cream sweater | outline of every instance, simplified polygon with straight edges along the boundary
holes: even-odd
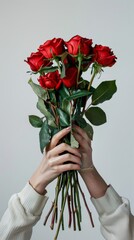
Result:
[[[42,196],[35,192],[33,188],[27,183],[27,184],[21,192],[13,195],[9,201],[7,209],[1,220],[0,225],[0,240],[30,240],[32,233],[32,228],[40,218],[43,209],[45,205],[47,200],[47,196]],[[99,215],[101,226],[101,230],[102,234],[106,240],[134,240],[134,216],[131,215],[129,201],[120,197],[114,189],[110,186],[107,190],[106,195],[98,199],[91,199]]]

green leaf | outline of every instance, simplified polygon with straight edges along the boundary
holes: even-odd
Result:
[[[77,125],[84,129],[91,140],[93,139],[93,131],[94,133],[92,126],[86,122],[86,120],[81,116],[76,114],[74,117],[74,119]]]
[[[96,105],[108,100],[112,98],[113,94],[117,91],[117,86],[116,88],[115,80],[110,80],[112,81],[105,81],[100,84],[93,93],[92,98],[92,105]]]
[[[62,69],[61,74],[61,78],[64,78],[66,75],[66,70],[65,65],[62,61]]]
[[[58,91],[59,92],[59,96],[60,95],[62,99],[66,98],[70,96],[70,94],[68,90],[68,87],[67,89],[63,83]]]
[[[87,124],[84,128],[84,129],[91,140],[93,139],[93,135],[94,133],[93,129],[91,125],[87,123]]]
[[[55,120],[53,116],[48,110],[45,105],[44,101],[40,98],[39,98],[37,103],[37,107],[43,115],[47,118],[48,124],[49,125],[53,127],[56,127]]]
[[[106,121],[106,115],[105,113],[101,108],[97,107],[90,107],[85,113],[86,118],[94,125],[96,125],[96,126],[104,124]]]
[[[32,80],[31,78],[28,82],[37,96],[44,100],[46,100],[48,96],[47,95],[47,91],[41,87],[37,84],[35,84]]]
[[[88,89],[89,81],[85,80],[86,79],[81,78],[79,83],[77,84],[79,84],[79,88],[82,90]],[[92,92],[93,93],[95,89],[95,88],[91,86],[90,88],[90,92]]]
[[[52,66],[48,67],[44,67],[39,70],[39,71],[41,74],[44,73],[54,72],[59,69],[58,68],[57,66],[51,67]]]
[[[83,107],[84,109],[87,102],[88,98],[89,97],[85,96],[80,98],[79,98],[75,101],[76,107],[75,106],[76,110],[76,114],[77,114],[81,115],[81,111],[83,111]]]
[[[49,127],[51,131],[51,137],[53,137],[57,132],[58,134],[59,130],[58,128],[50,127],[52,126]]]
[[[85,128],[87,124],[87,123],[83,117],[81,115],[75,114],[73,118],[73,119],[81,128]]]
[[[62,101],[61,106],[62,110],[65,111],[69,116],[71,111],[71,106],[70,101],[69,101],[65,99],[66,100]]]
[[[68,97],[65,98],[70,101],[71,100],[79,98],[85,96],[89,96],[93,93],[92,92],[85,90],[81,90],[79,89],[75,91]]]
[[[52,102],[50,103],[54,103],[56,106],[57,102],[55,94],[55,91],[51,90],[49,90],[49,97],[51,98],[48,100]]]
[[[79,82],[78,83],[80,89],[87,89],[89,84],[89,81],[86,80],[81,77]]]
[[[42,127],[43,123],[43,121],[40,117],[33,115],[29,115],[29,121],[32,126],[38,128]]]
[[[70,115],[70,110],[71,108],[70,101],[69,101],[65,98],[71,95],[70,94],[68,88],[67,89],[63,83],[58,91],[59,104],[59,108],[60,108],[68,114]]]
[[[51,133],[48,125],[47,120],[45,120],[39,133],[40,147],[42,154],[44,149],[46,147],[50,141],[51,137]]]
[[[59,108],[57,108],[58,116],[59,114],[60,125],[64,127],[66,127],[70,125],[70,118],[68,114],[61,109]]]

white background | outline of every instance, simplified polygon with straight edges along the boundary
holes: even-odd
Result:
[[[37,49],[40,44],[54,37],[60,37],[68,40],[73,36],[77,34],[88,38],[92,38],[94,43],[110,46],[118,58],[117,64],[111,68],[107,68],[99,81],[103,80],[116,79],[118,90],[111,101],[105,103],[101,106],[105,111],[107,115],[107,123],[102,126],[94,128],[93,155],[94,163],[107,182],[112,184],[121,195],[126,197],[130,200],[133,213],[134,211],[134,195],[133,182],[134,160],[134,130],[133,126],[134,122],[134,112],[133,108],[134,96],[133,94],[134,90],[133,62],[134,56],[134,31],[133,27],[134,19],[134,0],[100,0],[78,0],[59,0],[55,1],[49,0],[0,0],[0,217],[4,213],[9,199],[12,194],[21,190],[42,158],[39,147],[38,136],[38,129],[32,128],[28,121],[28,115],[33,114],[37,114],[36,105],[37,98],[28,84],[29,75],[26,73],[29,69],[24,59]],[[90,202],[89,195],[83,184],[84,191],[87,199],[88,199],[95,223],[95,229],[91,228],[85,207],[82,205],[83,218],[82,231],[74,233],[72,229],[60,233],[59,240],[74,239],[95,239],[100,240],[104,238],[100,235],[98,215]],[[33,240],[41,239],[52,240],[55,233],[49,229],[49,224],[44,228],[43,221],[53,199],[55,182],[48,186],[48,193],[50,197],[41,219],[34,229],[32,237]]]

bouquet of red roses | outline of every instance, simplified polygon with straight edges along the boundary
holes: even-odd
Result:
[[[38,83],[40,84],[34,83],[30,78],[29,83],[33,90],[38,97],[37,107],[43,116],[30,115],[29,120],[32,126],[40,129],[39,135],[41,152],[48,145],[53,135],[62,129],[75,123],[85,130],[91,139],[93,138],[93,125],[97,126],[106,123],[106,114],[101,108],[97,106],[105,101],[110,100],[113,95],[117,90],[115,80],[103,81],[95,88],[93,82],[96,76],[101,74],[105,67],[110,67],[114,65],[116,61],[116,57],[112,51],[108,46],[97,45],[93,46],[92,39],[87,39],[78,35],[73,37],[69,41],[65,41],[61,38],[53,38],[52,40],[48,40],[38,48],[37,52],[31,53],[30,57],[25,60],[29,65],[31,69],[30,74],[38,74]],[[45,225],[52,212],[51,228],[54,229],[54,223],[58,221],[58,225],[55,238],[53,239],[57,239],[60,228],[64,229],[64,209],[67,202],[69,217],[69,227],[71,227],[71,223],[73,223],[74,230],[76,230],[76,222],[80,231],[81,229],[81,208],[80,195],[81,195],[90,216],[91,222],[93,224],[91,213],[89,209],[83,192],[80,185],[77,171],[68,171],[70,172],[65,172],[58,177],[54,201],[50,210],[45,220]],[[64,142],[72,146],[77,146],[77,143],[73,137],[72,133],[71,133],[62,140]],[[58,202],[60,193],[61,195],[61,203],[60,216],[58,220]],[[83,73],[89,70],[89,80],[83,78]]]

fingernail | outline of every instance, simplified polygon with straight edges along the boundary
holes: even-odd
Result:
[[[70,126],[65,129],[69,131],[70,129],[71,131],[71,126]]]

